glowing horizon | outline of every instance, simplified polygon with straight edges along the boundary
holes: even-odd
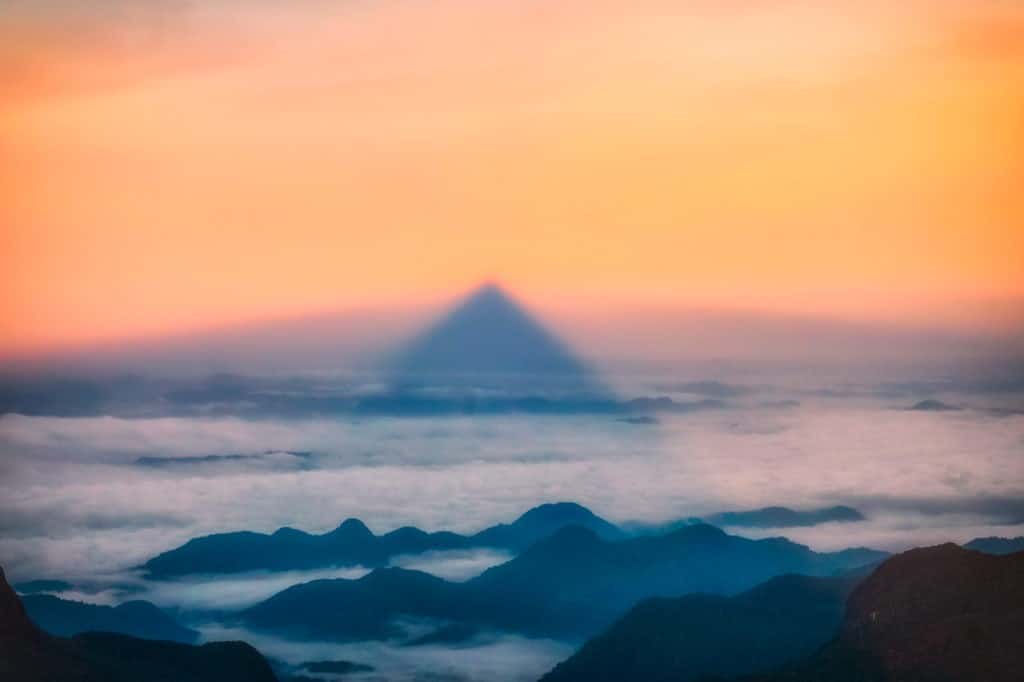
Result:
[[[1002,2],[832,3],[828,10],[791,0],[762,9],[719,3],[529,3],[409,2],[256,8],[228,0],[188,9],[106,0],[90,9],[53,0],[11,3],[0,17],[0,217],[3,222],[2,354],[30,352],[361,308],[436,303],[493,278],[529,302],[571,308],[699,308],[991,330],[1020,325],[1024,310],[1024,201],[1015,189],[1024,175],[1024,9]]]

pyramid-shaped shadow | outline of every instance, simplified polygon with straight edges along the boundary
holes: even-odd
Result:
[[[496,285],[488,284],[476,289],[440,320],[414,339],[397,354],[390,368],[397,383],[405,387],[421,385],[469,386],[531,392],[555,390],[599,396],[610,394],[593,370],[567,346]]]

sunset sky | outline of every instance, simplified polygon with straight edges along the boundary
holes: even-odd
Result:
[[[376,305],[438,301],[485,279],[497,279],[529,301],[571,300],[590,306],[636,302],[859,319],[992,327],[1020,321],[1024,308],[1024,6],[1012,0],[804,1],[384,0],[364,1],[6,0],[0,14],[0,353],[30,351]]]

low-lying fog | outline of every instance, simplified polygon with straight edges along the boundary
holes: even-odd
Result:
[[[613,522],[655,522],[779,504],[798,509],[844,504],[860,509],[866,521],[795,528],[727,529],[751,537],[783,535],[822,551],[862,545],[891,550],[985,535],[1024,535],[1024,405],[1020,391],[910,385],[749,385],[702,382],[678,385],[662,381],[642,387],[637,395],[665,395],[700,409],[654,412],[640,419],[619,414],[576,414],[390,417],[384,416],[246,419],[226,416],[101,417],[0,416],[0,561],[14,581],[53,577],[76,584],[63,596],[103,604],[142,597],[179,614],[207,638],[245,638],[269,655],[291,663],[320,659],[364,661],[378,668],[359,679],[534,679],[571,651],[571,644],[488,634],[456,649],[382,644],[297,643],[230,629],[215,618],[215,611],[243,608],[295,583],[321,578],[361,576],[363,568],[192,577],[170,582],[146,582],[135,567],[148,558],[198,535],[231,530],[271,531],[285,525],[316,533],[331,530],[347,517],[359,517],[377,534],[405,525],[468,532],[513,519],[535,504],[575,500]],[[476,550],[395,557],[391,563],[462,581],[510,557],[500,551]]]
[[[268,657],[296,666],[308,661],[327,660],[342,660],[369,665],[375,669],[365,673],[344,675],[344,679],[356,679],[362,682],[428,682],[467,682],[471,680],[500,680],[504,682],[533,682],[574,651],[575,645],[547,639],[530,639],[519,636],[495,633],[482,635],[475,641],[464,646],[402,646],[384,642],[364,642],[348,644],[311,641],[297,642],[239,628],[211,626],[201,628],[202,638],[207,641],[228,640],[242,640],[251,643]]]
[[[658,414],[653,423],[637,423],[612,415],[517,415],[465,417],[291,419],[55,417],[0,416],[0,551],[9,572],[18,579],[123,570],[197,535],[230,530],[272,531],[286,525],[312,532],[330,531],[348,516],[361,518],[378,534],[404,525],[469,532],[512,519],[533,505],[547,501],[576,500],[612,521],[655,521],[770,505],[799,508],[846,503],[863,511],[868,520],[843,526],[759,531],[755,534],[783,534],[822,550],[861,543],[891,550],[942,540],[965,540],[978,534],[1019,534],[1024,517],[1024,414],[1012,410],[1019,393],[942,395],[960,410],[907,410],[918,398],[847,389],[785,391],[763,387],[738,393],[717,406],[682,414]],[[400,563],[462,580],[491,562],[490,557],[402,558]],[[165,458],[180,462],[174,466],[153,466]]]

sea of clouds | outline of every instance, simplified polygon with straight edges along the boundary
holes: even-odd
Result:
[[[405,525],[470,533],[514,518],[532,506],[550,501],[577,501],[608,519],[628,527],[773,505],[804,509],[842,504],[860,509],[866,520],[791,528],[728,528],[749,537],[785,536],[822,551],[861,545],[892,550],[991,535],[1024,535],[1024,392],[1015,388],[939,383],[817,383],[805,376],[791,384],[659,380],[635,383],[624,395],[667,397],[688,408],[655,409],[648,413],[590,413],[417,416],[336,414],[316,417],[153,414],[144,417],[0,415],[0,562],[12,579],[60,578],[75,585],[61,597],[111,605],[129,599],[149,599],[200,630],[204,639],[243,638],[286,665],[312,660],[349,660],[374,664],[376,671],[356,676],[365,680],[533,680],[571,653],[574,644],[487,633],[461,645],[408,647],[395,643],[298,642],[240,630],[218,614],[246,607],[294,584],[324,578],[356,578],[366,573],[364,566],[190,577],[166,582],[144,580],[138,564],[197,535],[241,529],[270,532],[287,525],[311,532],[329,531],[350,516],[362,519],[377,534]],[[504,551],[472,550],[393,557],[392,564],[462,581],[510,558]]]
[[[677,401],[714,393],[720,401],[711,410],[659,413],[646,424],[608,414],[292,418],[182,417],[61,417],[8,414],[0,417],[0,553],[9,572],[20,579],[127,569],[196,535],[242,529],[270,532],[283,525],[322,533],[355,516],[379,533],[404,525],[469,532],[512,519],[536,503],[565,500],[578,501],[613,521],[660,521],[770,505],[799,508],[848,503],[866,514],[865,522],[794,529],[745,531],[749,536],[783,534],[822,550],[857,544],[893,550],[945,540],[963,541],[980,534],[1020,534],[1024,517],[1024,421],[1017,392],[942,394],[958,410],[908,410],[918,396],[867,387],[821,388],[736,387],[711,382],[656,386]],[[450,572],[463,579],[476,568],[472,557]],[[423,567],[429,558],[408,558],[409,566]]]

